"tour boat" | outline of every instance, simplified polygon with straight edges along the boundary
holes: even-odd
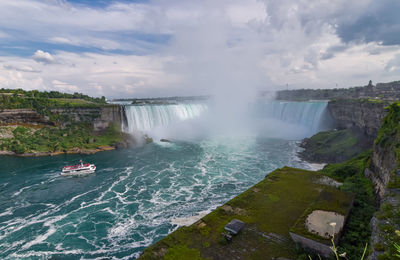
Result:
[[[90,174],[95,172],[96,168],[97,167],[93,164],[88,164],[90,163],[83,164],[81,160],[80,163],[81,164],[67,166],[63,167],[62,170],[61,175],[64,176],[77,176]]]

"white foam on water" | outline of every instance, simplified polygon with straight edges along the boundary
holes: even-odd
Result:
[[[26,186],[28,187],[24,187],[20,189],[11,196],[14,197],[19,195],[25,190],[33,186]]]
[[[32,246],[41,243],[46,240],[46,239],[57,231],[56,227],[53,224],[67,217],[66,213],[65,215],[60,215],[46,219],[43,225],[45,227],[49,227],[45,234],[40,235],[36,236],[36,238],[25,244],[21,247],[24,249],[30,248]]]
[[[39,244],[46,240],[48,237],[56,232],[56,229],[54,227],[50,227],[46,233],[42,235],[38,235],[37,237],[29,242],[25,243],[22,247],[22,249],[27,249],[34,245]]]
[[[132,171],[133,167],[127,167],[124,172],[127,174],[123,176],[120,176],[118,180],[112,183],[112,185],[105,191],[101,193],[101,195],[95,200],[102,200],[107,193],[113,192],[115,195],[115,192],[113,190],[114,187],[118,184],[122,182],[127,179],[130,175]]]
[[[117,237],[117,238],[126,237],[129,233],[130,235],[131,230],[137,227],[137,225],[134,219],[135,218],[130,218],[124,221],[125,222],[118,223],[114,226],[109,229],[108,230],[107,238],[110,240]]]
[[[7,208],[4,212],[0,213],[0,217],[8,215],[12,215],[13,213],[13,209],[14,209],[12,206],[11,208]]]
[[[18,253],[16,252],[11,254],[10,256],[11,258],[22,259],[28,259],[34,257],[39,257],[43,259],[45,259],[51,256],[56,254],[71,255],[78,255],[83,253],[83,251],[79,249],[75,249],[77,250],[64,250],[59,252],[49,251],[30,251],[23,253]]]

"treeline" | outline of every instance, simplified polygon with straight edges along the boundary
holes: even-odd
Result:
[[[28,91],[20,89],[6,89],[2,88],[0,91],[0,110],[2,111],[6,109],[20,109],[25,108],[34,110],[43,115],[49,113],[49,108],[68,107],[95,107],[107,104],[104,96],[100,98],[96,98],[90,97],[81,93],[76,93],[72,94],[57,92],[59,91],[41,92],[36,90]]]
[[[374,86],[370,80],[369,85],[365,86],[346,88],[322,89],[305,89],[285,90],[281,90],[276,92],[276,99],[279,100],[304,101],[311,100],[321,100],[344,99],[350,99],[371,98],[381,100],[390,100],[388,101],[400,100],[400,81],[396,81],[387,83],[379,83]]]
[[[105,104],[106,100],[104,96],[100,98],[96,98],[80,93],[76,92],[72,94],[59,92],[57,91],[42,91],[34,90],[28,91],[21,89],[7,89],[1,88],[0,91],[0,95],[10,96],[17,97],[33,98],[54,99],[80,99],[95,103]]]

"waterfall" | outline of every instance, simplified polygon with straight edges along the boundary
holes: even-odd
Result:
[[[325,130],[330,127],[329,122],[331,117],[327,110],[327,102],[298,102],[276,101],[269,101],[267,102],[258,102],[255,107],[256,114],[258,118],[267,119],[294,127],[301,128],[305,136],[310,136],[322,130]]]
[[[326,112],[327,102],[292,102],[266,101],[256,103],[240,118],[234,118],[239,122],[239,126],[245,126],[251,131],[271,137],[298,139],[311,136],[319,131],[326,129],[323,122],[328,115]],[[191,128],[183,121],[197,118],[208,110],[206,120],[201,121],[203,129],[215,127],[215,122],[222,125],[226,124],[226,118],[213,118],[212,115],[218,115],[218,113],[213,113],[214,106],[212,104],[200,103],[195,104],[189,103],[180,103],[182,104],[144,105],[125,105],[125,115],[126,121],[123,122],[122,129],[126,132],[134,134],[146,134],[152,137],[161,138],[165,138],[170,137],[172,132],[180,130],[179,135],[189,132],[199,130],[199,123]]]
[[[145,133],[152,130],[156,128],[164,128],[169,126],[169,125],[178,123],[189,119],[193,119],[200,116],[207,108],[207,104],[194,104],[187,103],[183,104],[177,104],[155,105],[129,105],[125,106],[126,116],[127,120],[127,124],[123,124],[122,128],[125,132],[134,133],[138,132]]]

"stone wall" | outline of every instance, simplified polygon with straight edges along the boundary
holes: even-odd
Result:
[[[294,242],[303,246],[304,247],[312,250],[319,253],[320,255],[324,257],[328,257],[332,256],[333,253],[329,245],[324,244],[308,238],[304,237],[294,233],[290,232],[290,235]]]

